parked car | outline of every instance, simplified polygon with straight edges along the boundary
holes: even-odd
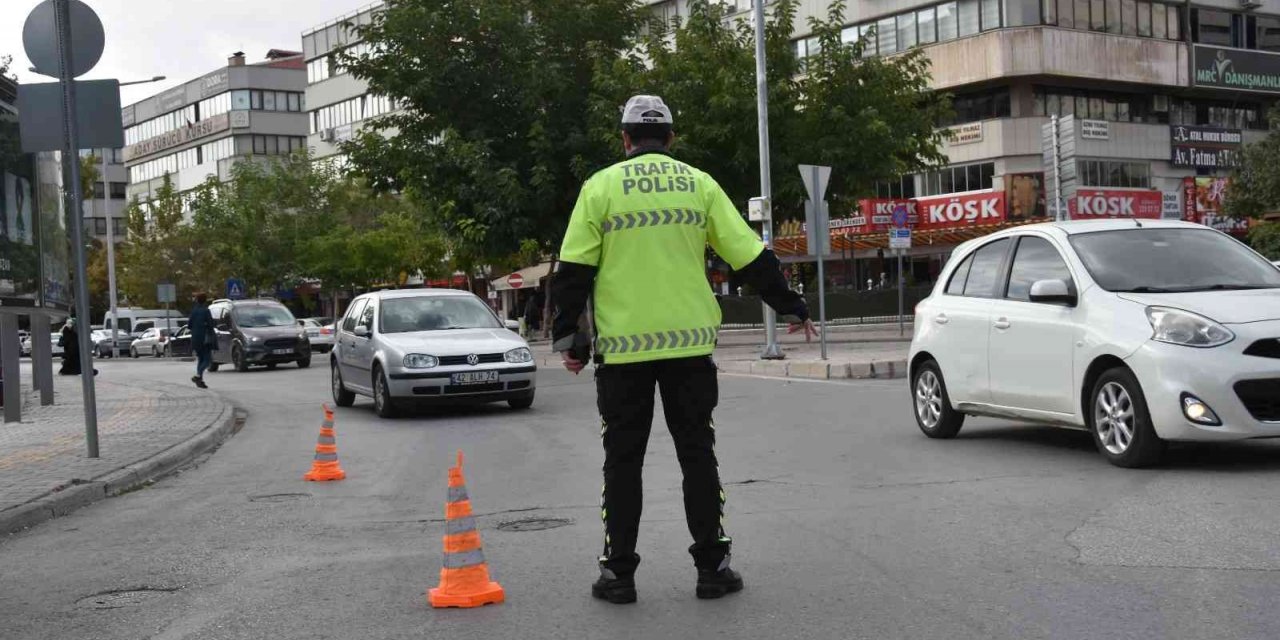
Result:
[[[240,371],[246,371],[252,366],[260,365],[274,368],[281,363],[296,363],[301,369],[311,365],[311,346],[307,335],[288,308],[276,301],[268,299],[216,300],[210,306],[219,345],[214,352],[210,371],[217,371],[222,364],[230,364]]]
[[[113,352],[112,346],[111,330],[107,329],[93,331],[92,338],[95,343],[95,352],[98,358],[114,357],[115,353],[125,354],[129,352],[132,345],[136,337],[122,330],[117,330],[115,343],[116,348]]]
[[[179,329],[187,324],[187,319],[167,318],[159,317],[161,318],[139,318],[134,323],[134,328],[132,335],[135,339],[140,337],[147,331],[153,328],[159,328],[171,332],[175,332]]]
[[[27,357],[31,355],[30,346],[30,335],[28,331],[24,330],[19,330],[18,334],[19,336],[19,353],[20,357]]]
[[[1088,429],[1103,457],[1117,466],[1134,467],[1157,463],[1168,440],[1226,440],[1280,437],[1280,272],[1242,243],[1204,226],[1174,221],[1107,220],[1023,226],[972,241],[958,248],[931,295],[918,305],[909,365],[915,413],[919,428],[930,438],[955,437],[968,414]]]
[[[168,339],[164,344],[164,357],[168,358],[175,357],[188,357],[192,355],[191,336],[189,328],[185,326],[178,330],[176,334]]]
[[[303,327],[307,333],[313,351],[327,352],[331,350],[334,344],[335,328],[331,321],[326,323],[327,318],[308,318],[298,320],[299,326]]]
[[[168,330],[161,328],[151,328],[146,330],[134,341],[130,347],[130,354],[132,358],[137,358],[144,354],[156,357],[163,355],[163,351],[164,345],[168,338]]]
[[[373,397],[375,412],[382,417],[393,417],[402,405],[421,403],[481,403],[505,401],[514,409],[528,409],[534,402],[537,369],[525,339],[507,329],[487,305],[472,293],[443,289],[422,289],[373,292],[355,298],[342,322],[330,360],[332,395],[338,406],[351,406],[357,394]]]

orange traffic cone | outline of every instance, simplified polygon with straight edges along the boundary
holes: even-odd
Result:
[[[457,455],[457,466],[449,469],[448,482],[448,501],[446,505],[446,528],[443,540],[444,560],[439,587],[428,590],[428,601],[434,607],[450,607],[469,608],[504,601],[505,595],[502,586],[491,580],[481,547],[481,542],[462,474],[463,455],[460,450]]]
[[[343,480],[346,476],[338,461],[334,428],[334,414],[327,405],[322,405],[325,416],[321,426],[312,467],[308,473],[303,476],[306,481],[330,481]]]

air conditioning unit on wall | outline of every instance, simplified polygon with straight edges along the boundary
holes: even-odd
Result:
[[[332,142],[334,139],[334,129],[330,128],[320,130],[320,139],[323,141]]]

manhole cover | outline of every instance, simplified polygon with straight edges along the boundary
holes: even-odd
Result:
[[[572,519],[554,518],[528,518],[500,523],[497,527],[499,530],[520,532],[551,529],[566,526],[573,523]]]
[[[141,605],[153,600],[176,592],[179,588],[154,588],[145,587],[136,589],[118,590],[111,590],[84,597],[77,601],[76,605],[82,608],[102,610],[116,609]]]
[[[310,493],[280,493],[274,494],[253,495],[249,496],[249,501],[254,502],[283,502],[295,500],[306,499],[312,497]]]

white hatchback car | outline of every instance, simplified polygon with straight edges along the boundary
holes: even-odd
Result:
[[[1280,270],[1232,237],[1199,225],[1173,221],[1106,220],[1042,224],[1011,229],[963,244],[950,260],[932,294],[917,306],[909,365],[914,411],[920,430],[932,438],[955,437],[967,414],[1089,429],[1102,456],[1118,466],[1135,467],[1158,463],[1166,441],[1280,437]]]
[[[374,292],[356,297],[338,326],[338,334],[330,357],[332,395],[338,406],[351,406],[357,394],[373,397],[376,414],[392,418],[402,406],[411,404],[507,402],[513,409],[528,409],[534,402],[537,366],[525,340],[507,328],[482,300],[469,292],[446,289],[413,289]]]

